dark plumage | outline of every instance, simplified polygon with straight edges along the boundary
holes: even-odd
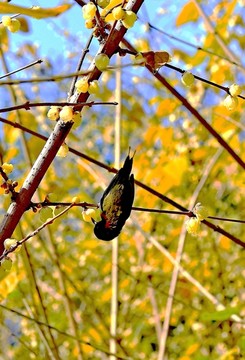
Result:
[[[101,220],[98,222],[92,221],[95,225],[94,229],[94,233],[96,237],[102,240],[108,241],[113,239],[118,236],[122,229],[126,221],[130,215],[134,198],[134,178],[133,174],[130,175],[132,168],[133,161],[133,157],[130,158],[128,154],[123,166],[113,178],[106,190],[104,192],[100,201],[101,213]]]

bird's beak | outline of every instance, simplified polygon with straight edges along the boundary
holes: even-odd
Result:
[[[91,219],[94,225],[97,224],[97,223],[92,217]]]

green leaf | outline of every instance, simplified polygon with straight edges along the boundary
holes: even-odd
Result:
[[[36,18],[36,19],[40,19],[44,18],[53,17],[57,16],[64,12],[68,10],[72,5],[68,4],[64,4],[53,8],[41,8],[35,9],[22,7],[17,5],[13,5],[8,3],[5,3],[0,5],[0,13],[3,14],[14,14],[18,13]]]
[[[204,321],[223,321],[228,319],[234,314],[239,314],[240,309],[236,307],[234,308],[227,308],[223,310],[219,311],[211,312],[203,312],[201,316],[201,320]]]

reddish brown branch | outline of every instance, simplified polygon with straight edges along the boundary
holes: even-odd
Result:
[[[33,166],[18,195],[16,201],[11,204],[0,225],[0,255],[4,249],[3,244],[4,240],[10,237],[15,229],[27,207],[30,205],[31,199],[45,174],[69,132],[72,126],[72,122],[65,123],[61,122],[58,122],[38,158]],[[115,53],[127,30],[120,22],[117,22],[117,26],[115,28],[109,35],[105,43],[100,46],[98,53],[105,53],[110,57]],[[100,77],[101,73],[95,66],[93,61],[89,69],[88,81],[94,80]],[[76,94],[71,97],[71,102],[77,103],[86,102],[89,96],[89,93],[83,94]],[[128,4],[128,8],[137,13],[144,0],[130,0]],[[84,105],[74,106],[74,110],[81,110]]]
[[[241,158],[216,131],[200,114],[196,109],[192,107],[192,106],[185,97],[182,96],[176,89],[171,86],[163,76],[158,73],[155,73],[153,69],[148,65],[146,64],[146,68],[180,101],[192,114],[207,130],[220,144],[233,158],[244,170],[245,168],[245,164],[243,160]],[[137,52],[135,48],[127,41],[124,38],[123,42],[126,47],[130,50],[134,52]]]
[[[178,203],[164,195],[155,190],[139,181],[135,180],[135,183],[140,187],[144,189],[148,192],[183,212],[187,213],[190,211]],[[70,147],[69,150],[72,153],[98,166],[105,169],[110,172],[117,173],[117,170],[97,160]],[[206,220],[205,225],[224,235],[228,238],[235,242],[245,248],[245,243],[231,234],[227,232],[221,228],[207,221]],[[41,139],[46,141],[48,138],[44,136],[26,128],[18,123],[13,123],[6,119],[0,118],[0,121],[20,129],[29,133]]]
[[[1,224],[0,223],[0,228],[1,254],[3,250],[3,243],[5,239],[11,237],[14,230],[18,224],[22,215],[29,206],[32,197],[44,175],[48,169],[58,151],[60,147],[63,143],[72,126],[72,122],[65,123],[57,123],[54,130],[48,139],[44,147],[27,177],[22,187],[7,211]]]

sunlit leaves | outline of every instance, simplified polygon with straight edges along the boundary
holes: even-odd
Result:
[[[0,13],[10,14],[14,14],[18,13],[39,19],[57,16],[68,10],[73,5],[65,4],[52,8],[39,8],[41,7],[35,8],[30,8],[22,7],[20,6],[7,3],[1,3],[0,8]]]
[[[206,52],[205,48],[220,55],[225,56],[214,35],[205,31],[201,19],[190,2],[183,8],[179,7],[177,17],[179,32],[165,27],[165,21],[170,21],[171,5],[166,16],[158,17],[159,26],[176,36],[196,42],[203,49],[189,49],[187,45],[166,41],[165,36],[142,30],[140,14],[135,26],[134,46],[140,54],[136,58],[137,66],[133,66],[128,55],[122,57],[121,160],[127,155],[129,146],[136,151],[133,171],[136,178],[163,196],[167,196],[187,209],[199,201],[209,209],[212,215],[243,218],[244,182],[241,169],[211,135],[196,121],[195,117],[150,74],[145,67],[139,66],[142,60],[155,71],[170,60],[169,53],[173,54],[173,64],[226,87],[232,96],[238,96],[237,88],[230,84],[242,83],[242,70],[225,60]],[[102,346],[107,352],[110,336],[111,266],[111,244],[94,239],[91,214],[83,221],[82,207],[74,206],[67,214],[51,224],[28,242],[14,261],[12,271],[0,273],[0,293],[8,305],[25,314],[29,311],[21,299],[25,298],[38,320],[45,321],[44,308],[50,325],[70,334],[69,316],[65,310],[70,303],[80,339]],[[234,350],[235,346],[241,348],[238,325],[230,320],[233,311],[240,315],[242,276],[242,260],[240,248],[230,240],[200,223],[203,217],[197,212],[198,219],[192,218],[197,226],[198,234],[194,237],[187,234],[181,264],[201,285],[224,304],[231,304],[232,311],[216,312],[214,304],[180,273],[174,295],[167,349],[167,355],[174,359],[209,358],[217,359]],[[118,339],[122,357],[156,359],[159,344],[155,328],[157,314],[161,322],[166,318],[166,305],[174,265],[159,249],[161,245],[175,260],[180,238],[184,239],[186,216],[133,211],[119,238],[119,290]],[[84,158],[69,152],[69,157],[56,157],[33,196],[33,201],[48,200],[47,193],[57,193],[56,201],[67,202],[87,201],[97,205],[105,187],[109,184],[113,174]],[[240,98],[237,108],[230,112],[221,104],[227,93],[196,80],[188,90],[182,86],[180,73],[163,66],[159,73],[190,101],[216,130],[241,155],[245,150],[241,134],[244,101]],[[75,122],[67,141],[68,146],[110,166],[114,166],[115,108],[102,106],[93,106],[82,110],[83,120],[81,124],[80,113],[68,114],[67,119]],[[24,156],[20,129],[4,125],[1,155],[5,163],[13,163],[15,171],[9,177],[16,176],[21,185],[45,143],[26,133],[24,141],[31,156],[31,161]],[[232,30],[231,23],[243,26],[241,20],[233,18],[231,4],[218,4],[211,17],[225,33],[227,46],[234,45],[238,52],[244,45],[244,39]],[[83,88],[95,98],[115,101],[114,55],[109,69],[99,81],[93,80]],[[54,124],[46,118],[48,108],[21,111],[21,124],[49,137]],[[44,207],[36,213],[26,210],[14,237],[19,239],[54,216],[54,208]],[[175,209],[175,207],[136,185],[135,205],[159,209]],[[42,352],[43,345],[38,332],[29,320],[21,321],[15,313],[14,318],[31,349]],[[46,101],[65,99],[71,82],[67,79],[54,92],[48,90],[47,84],[35,84],[35,98]],[[69,358],[78,358],[75,341],[52,330],[61,355]],[[60,57],[67,65],[64,69],[53,55],[48,60],[53,65],[44,71],[67,73],[76,67],[71,56],[67,59],[64,50]],[[25,50],[28,58],[36,58],[43,47],[35,48],[24,33],[26,38],[17,54],[19,63],[24,62]],[[242,224],[209,220],[241,238],[244,232]],[[92,346],[84,344],[82,349],[88,359],[107,357],[107,353],[101,353]],[[68,49],[76,40],[76,51],[80,52],[85,39],[70,28],[74,38],[69,38]],[[26,358],[21,341],[11,349],[10,357]],[[86,59],[89,66],[98,50],[98,42],[94,41]],[[21,98],[30,94],[28,89],[19,85],[16,92]],[[101,13],[108,13],[109,8],[122,6],[122,1],[112,1]],[[222,22],[223,6],[229,11],[229,23]],[[7,119],[18,124],[17,112],[10,112]],[[3,212],[9,205],[10,197],[2,196]],[[149,288],[154,294],[156,309],[149,297]],[[11,68],[18,67],[11,52]],[[10,314],[2,311],[3,325]],[[53,120],[58,120],[59,111],[54,111]],[[183,33],[186,27],[193,29],[193,33]],[[159,248],[152,245],[151,239],[158,242]],[[50,350],[54,347],[47,334]],[[98,211],[92,218],[98,220],[100,216]],[[35,70],[33,75],[47,75]],[[57,48],[50,37],[49,45]],[[63,208],[55,208],[55,214]],[[2,41],[7,39],[6,31]],[[11,348],[6,346],[5,352]]]
[[[198,19],[199,15],[198,9],[193,1],[189,1],[183,6],[176,20],[176,26],[180,26],[191,21],[195,21]]]

